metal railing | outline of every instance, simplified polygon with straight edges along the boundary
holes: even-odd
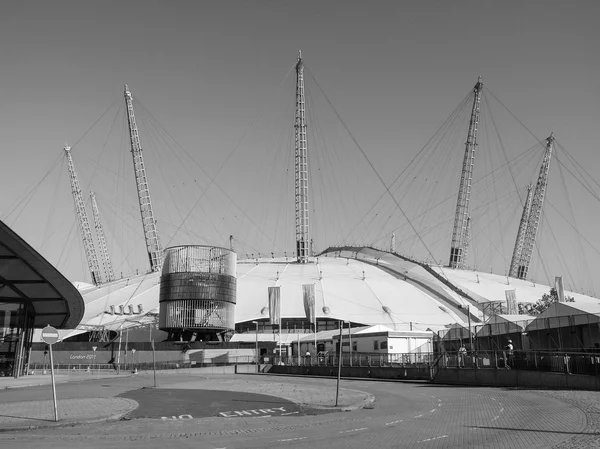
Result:
[[[431,353],[404,353],[400,354],[378,353],[352,353],[352,355],[346,353],[342,355],[342,367],[408,367],[429,366],[435,359],[435,354]],[[339,362],[339,355],[332,353],[322,353],[316,356],[280,356],[278,355],[262,357],[260,362],[278,365],[297,366],[338,366]]]
[[[445,368],[497,369],[534,370],[548,372],[558,372],[570,374],[600,375],[600,353],[580,352],[536,351],[514,350],[511,355],[508,351],[476,351],[463,353],[455,352],[446,352],[441,354],[438,366]]]

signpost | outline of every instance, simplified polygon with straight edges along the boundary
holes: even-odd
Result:
[[[57,405],[54,370],[53,365],[53,358],[52,345],[56,343],[59,338],[59,334],[57,330],[53,327],[49,325],[43,329],[41,335],[42,340],[49,346],[50,362],[51,378],[53,397],[54,412],[55,422],[58,422]]]

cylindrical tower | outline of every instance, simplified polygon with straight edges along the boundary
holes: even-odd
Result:
[[[235,329],[234,314],[236,299],[236,254],[229,249],[207,246],[187,245],[166,248],[162,270],[159,301],[160,305],[159,328],[172,334],[179,334],[191,332],[203,335],[210,334],[215,335]]]

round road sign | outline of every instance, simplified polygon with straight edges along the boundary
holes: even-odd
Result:
[[[41,336],[45,343],[49,345],[53,345],[54,344],[58,341],[59,337],[59,335],[58,330],[51,326],[46,326],[42,331]]]

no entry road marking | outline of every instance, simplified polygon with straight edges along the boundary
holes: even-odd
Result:
[[[235,411],[231,411],[221,412],[218,414],[224,417],[231,418],[245,416],[259,416],[266,417],[265,414],[270,416],[275,415],[283,415],[286,410],[284,407],[279,407],[275,408],[263,409],[258,409]],[[294,413],[299,413],[297,412],[291,412]],[[285,414],[290,414],[289,412]]]

